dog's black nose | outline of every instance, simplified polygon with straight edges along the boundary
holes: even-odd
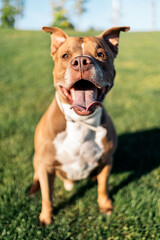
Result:
[[[71,64],[74,69],[74,70],[79,71],[85,71],[89,69],[91,67],[92,63],[93,63],[91,58],[87,56],[77,56],[79,57],[75,57],[71,62]]]

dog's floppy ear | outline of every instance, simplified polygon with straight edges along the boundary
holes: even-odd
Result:
[[[119,36],[121,31],[126,32],[130,30],[130,27],[125,27],[125,26],[123,27],[114,27],[107,30],[103,32],[100,36],[100,37],[104,39],[107,44],[108,44],[112,51],[114,55],[115,58],[118,52]]]
[[[56,27],[42,27],[42,29],[43,31],[51,34],[51,56],[53,56],[59,47],[63,44],[66,39],[67,37],[68,39],[68,35],[60,29]]]

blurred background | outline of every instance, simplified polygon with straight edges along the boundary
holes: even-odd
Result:
[[[160,240],[160,122],[160,52],[159,48],[160,38],[160,0],[14,0],[0,0],[0,239],[9,240],[39,240],[43,239],[50,240],[154,240]],[[55,91],[53,87],[53,78],[52,74],[54,63],[50,55],[50,35],[41,31],[41,26],[59,26],[70,36],[95,36],[110,27],[127,25],[131,27],[131,31],[120,34],[120,42],[119,53],[115,61],[116,75],[114,88],[110,91],[103,104],[114,121],[118,136],[118,147],[114,159],[114,164],[109,184],[109,190],[114,203],[114,212],[112,216],[104,216],[99,213],[97,201],[97,184],[89,179],[76,183],[75,188],[70,192],[66,192],[61,181],[56,178],[53,204],[55,217],[53,224],[46,228],[39,227],[38,218],[41,208],[41,198],[39,193],[33,198],[28,197],[27,190],[32,183],[33,173],[32,161],[34,153],[34,134],[37,123],[52,101]]]
[[[91,29],[97,30],[101,30],[106,29],[112,26],[129,25],[132,31],[156,31],[160,30],[160,0],[98,0],[45,0],[0,0],[0,26],[4,28],[8,27],[23,30],[40,30],[43,25],[50,26],[52,25],[64,28],[73,28],[79,31],[87,31]]]

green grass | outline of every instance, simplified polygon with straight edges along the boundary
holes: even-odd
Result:
[[[90,239],[95,240],[143,240],[160,239],[160,149],[159,145],[160,141],[160,84],[159,51],[160,33],[129,33],[121,35],[119,55],[115,62],[117,73],[114,87],[105,100],[105,105],[114,121],[119,138],[119,143],[110,180],[110,190],[115,206],[113,215],[109,217],[99,213],[97,202],[97,185],[90,180],[85,180],[77,183],[71,192],[66,192],[61,181],[56,178],[54,197],[54,209],[55,217],[53,223],[45,228],[38,225],[38,218],[41,208],[41,197],[39,192],[34,198],[28,198],[27,189],[32,182],[33,172],[32,166],[34,130],[40,118],[52,100],[54,93],[52,78],[53,63],[50,57],[50,42],[49,35],[42,32],[6,31],[0,30],[0,37],[0,239],[11,240],[31,239],[80,240]]]

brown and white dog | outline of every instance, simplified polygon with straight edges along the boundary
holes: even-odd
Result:
[[[34,173],[33,184],[30,190],[30,194],[36,193],[40,186],[42,197],[42,210],[39,218],[41,223],[48,224],[52,221],[52,197],[54,178],[56,174],[64,180],[64,185],[67,190],[71,190],[73,186],[74,181],[83,179],[92,176],[97,176],[98,186],[98,202],[100,211],[110,215],[113,210],[112,202],[108,194],[108,182],[109,176],[112,166],[112,157],[116,148],[117,140],[116,133],[112,121],[102,105],[105,96],[112,87],[114,82],[115,73],[114,60],[118,52],[118,47],[120,31],[126,32],[130,27],[117,27],[107,30],[97,37],[70,37],[60,29],[55,27],[42,27],[43,31],[51,33],[51,52],[55,65],[53,73],[56,92],[55,98],[41,119],[36,129],[35,138]]]

